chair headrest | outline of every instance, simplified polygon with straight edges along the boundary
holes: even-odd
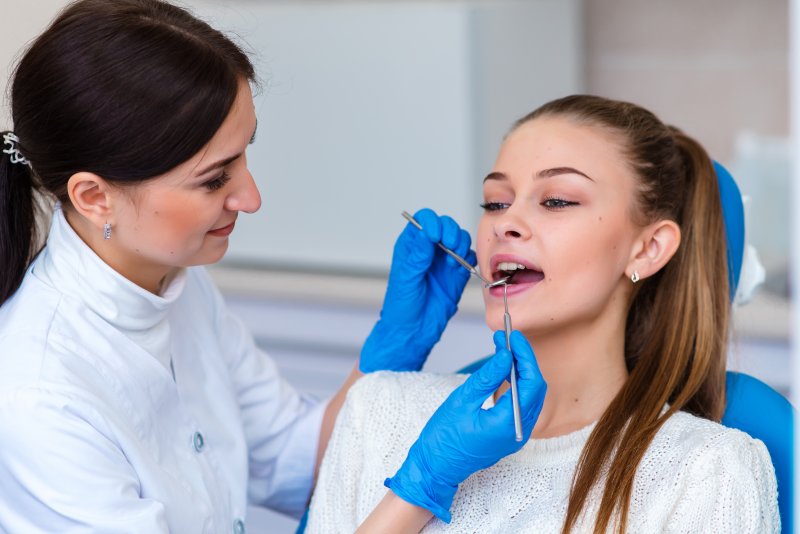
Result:
[[[730,292],[730,298],[733,300],[737,290],[741,272],[744,250],[744,208],[741,193],[731,174],[719,162],[713,162],[718,181],[725,226]]]

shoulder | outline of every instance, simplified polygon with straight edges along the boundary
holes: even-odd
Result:
[[[745,463],[762,462],[771,463],[768,451],[762,442],[739,430],[727,427],[713,421],[694,416],[685,412],[677,412],[666,421],[653,442],[654,447],[667,448],[672,450],[674,454],[683,456],[687,461],[700,458],[707,460],[714,458],[736,459]]]
[[[777,484],[772,463],[765,444],[743,432],[684,412],[677,412],[666,421],[647,450],[637,470],[634,493],[632,497],[632,510],[638,510],[643,519],[664,521],[663,525],[707,525],[695,531],[713,531],[719,527],[726,531],[756,532],[763,527],[769,531],[777,517]]]
[[[380,371],[367,374],[358,380],[349,390],[345,402],[345,409],[370,421],[374,417],[426,421],[435,410],[439,407],[446,397],[466,379],[466,375],[440,374],[421,372],[401,372]]]
[[[65,310],[65,303],[60,293],[40,282],[29,270],[21,286],[13,296],[0,307],[0,390],[12,384],[28,384],[39,379],[49,355],[54,351],[61,350],[56,340],[62,338],[69,340],[71,338],[79,339],[71,325],[70,321],[81,321],[74,310]]]
[[[366,374],[352,386],[347,395],[348,401],[357,402],[365,400],[374,401],[378,399],[399,401],[416,405],[434,404],[438,406],[454,389],[463,383],[468,375],[440,374],[421,372],[405,372],[379,371]]]

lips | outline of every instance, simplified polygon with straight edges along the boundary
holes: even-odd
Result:
[[[492,280],[496,281],[506,277],[510,277],[508,281],[508,296],[523,291],[544,280],[544,274],[541,268],[536,264],[526,258],[509,254],[499,254],[492,256],[490,262],[490,267]],[[490,294],[503,296],[503,288],[499,286],[490,290]]]
[[[235,220],[225,226],[209,231],[208,234],[216,236],[226,236],[230,234],[233,230],[235,225]]]

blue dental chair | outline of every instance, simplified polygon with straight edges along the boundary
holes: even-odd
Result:
[[[726,426],[738,429],[762,441],[769,451],[775,470],[778,488],[778,503],[783,533],[793,533],[794,424],[795,410],[787,399],[762,381],[746,374],[729,371],[726,376],[726,386],[727,404],[721,423]],[[729,172],[721,164],[714,163],[718,179],[724,216],[728,255],[729,279],[732,300],[736,292],[740,276],[744,251],[744,213],[741,193]],[[472,373],[487,361],[488,357],[474,362],[457,372],[461,373]],[[296,534],[304,533],[307,511],[297,529]]]

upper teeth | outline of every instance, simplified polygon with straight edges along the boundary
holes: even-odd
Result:
[[[498,264],[497,269],[501,271],[506,271],[523,270],[527,268],[523,265],[518,263],[508,262],[502,262]]]

